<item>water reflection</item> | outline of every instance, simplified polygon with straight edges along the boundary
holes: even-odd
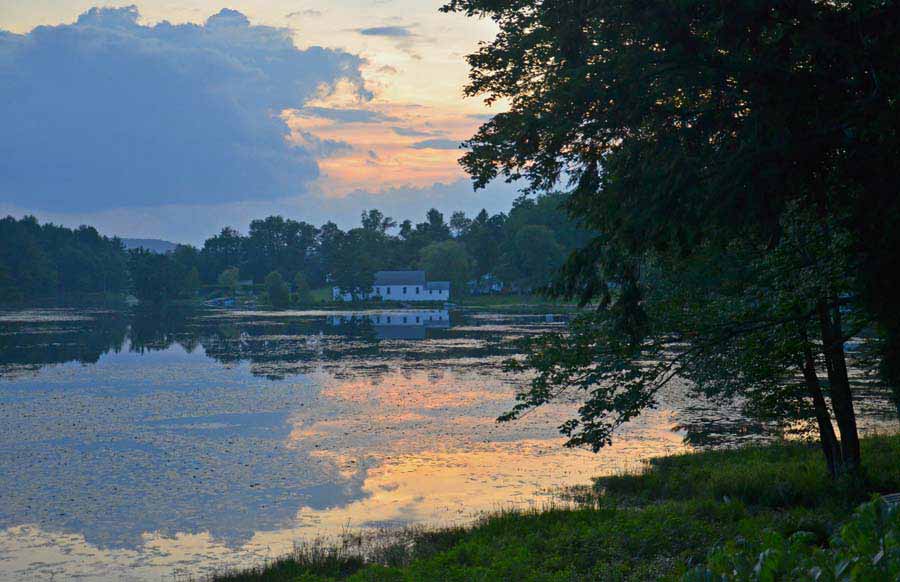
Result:
[[[742,419],[737,408],[697,405],[676,381],[660,396],[661,404],[624,429],[614,447],[600,455],[563,448],[556,427],[572,414],[576,402],[560,402],[540,409],[521,422],[498,426],[493,420],[510,406],[517,379],[506,376],[498,364],[515,351],[513,339],[565,326],[566,314],[469,312],[434,310],[319,312],[182,311],[134,312],[44,310],[0,313],[0,579],[41,576],[158,579],[178,569],[195,574],[226,566],[247,565],[289,550],[296,539],[343,529],[471,519],[476,512],[508,505],[534,503],[550,487],[588,482],[591,476],[629,468],[649,456],[685,450],[691,446],[732,444],[762,437],[761,429]],[[885,416],[883,402],[875,398],[860,409]]]
[[[394,310],[392,311],[379,311],[371,313],[335,315],[328,318],[331,325],[340,328],[364,328],[369,325],[374,331],[374,335],[378,340],[391,339],[418,340],[426,339],[428,330],[441,329],[449,329],[451,324],[448,310]]]

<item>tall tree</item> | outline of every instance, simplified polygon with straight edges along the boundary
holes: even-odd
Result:
[[[458,298],[466,294],[466,287],[471,271],[471,260],[464,246],[453,239],[430,244],[421,251],[419,263],[420,268],[425,270],[429,280],[449,280],[451,285],[451,297]]]
[[[339,250],[345,234],[334,222],[328,221],[320,229],[318,239],[319,278],[313,280],[322,283],[332,280]]]
[[[244,262],[245,252],[245,238],[241,236],[239,232],[230,227],[224,227],[219,234],[206,240],[201,251],[202,264],[201,275],[204,281],[208,283],[215,283],[220,274],[227,269],[240,266]]]
[[[236,294],[240,279],[240,275],[238,267],[233,267],[226,269],[219,274],[217,278],[217,284],[225,290],[225,292],[233,296]]]
[[[297,272],[309,273],[315,266],[314,257],[317,243],[318,229],[312,225],[277,216],[271,216],[261,220],[255,220],[251,222],[246,243],[246,261],[241,270],[256,282],[261,282],[272,270],[278,270],[284,278],[292,277]]]
[[[390,217],[385,216],[382,212],[376,209],[372,209],[363,212],[361,216],[361,222],[364,229],[370,230],[382,233],[386,233],[391,228],[395,227],[398,224]]]
[[[355,299],[361,299],[371,292],[374,281],[374,273],[379,267],[381,260],[378,256],[378,244],[381,240],[381,234],[366,229],[359,228],[348,231],[342,239],[334,257],[332,281],[343,293],[348,293]]]
[[[461,238],[467,233],[472,224],[472,220],[467,217],[464,211],[456,211],[451,216],[450,224],[449,224],[451,232],[454,238]]]
[[[9,217],[0,220],[0,262],[6,275],[0,283],[0,295],[6,300],[16,301],[80,296],[86,294],[122,293],[128,285],[127,258],[121,240],[101,236],[93,227],[81,226],[75,230],[51,224],[39,224],[36,218],[29,216],[19,220]]]
[[[491,17],[502,31],[468,59],[473,71],[467,93],[512,103],[508,112],[494,116],[470,141],[463,163],[480,187],[497,176],[528,179],[533,189],[554,188],[564,173],[573,188],[567,207],[588,227],[603,234],[570,261],[559,292],[621,308],[623,322],[640,322],[642,287],[639,265],[651,254],[684,257],[704,248],[725,249],[740,236],[777,245],[791,219],[785,219],[788,208],[812,216],[824,249],[844,246],[831,239],[837,226],[851,240],[848,268],[855,282],[850,299],[874,313],[887,332],[887,356],[900,328],[897,264],[900,245],[886,245],[895,235],[900,206],[890,162],[900,151],[897,108],[900,6],[893,3],[819,2],[752,2],[746,3],[593,1],[574,3],[523,3],[510,0],[452,0],[443,10]],[[860,457],[844,344],[848,333],[841,313],[847,301],[825,277],[817,282],[814,315],[819,353],[812,359],[816,374],[825,373],[840,434],[840,466],[855,471]],[[631,403],[630,416],[649,403],[640,399]],[[824,258],[832,266],[844,262],[833,256]],[[609,282],[619,291],[612,302]]]
[[[266,277],[264,282],[266,289],[267,297],[270,305],[276,308],[282,308],[287,307],[290,303],[290,290],[279,271],[272,271]]]
[[[466,231],[461,237],[473,260],[473,274],[478,278],[496,272],[501,252],[501,248],[505,235],[506,214],[498,214],[491,216],[483,208],[471,223]]]
[[[530,292],[547,285],[551,282],[555,273],[562,265],[565,257],[562,246],[557,242],[553,233],[548,227],[541,225],[526,225],[519,229],[503,246],[504,251],[501,261],[500,276],[521,290]]]

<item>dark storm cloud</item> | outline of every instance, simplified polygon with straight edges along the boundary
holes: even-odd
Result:
[[[287,143],[288,129],[278,114],[286,108],[300,108],[314,95],[329,91],[339,80],[348,80],[366,98],[360,71],[362,59],[346,52],[313,47],[298,51],[286,29],[252,25],[242,13],[224,9],[201,25],[139,25],[136,7],[118,9],[94,8],[80,16],[75,24],[39,27],[24,35],[0,31],[0,187],[0,197],[9,203],[58,211],[182,203],[214,203],[285,196],[301,192],[304,184],[319,175],[314,152]]]

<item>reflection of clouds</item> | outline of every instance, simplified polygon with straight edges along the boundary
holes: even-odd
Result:
[[[69,362],[40,367],[32,378],[0,378],[0,576],[23,570],[22,576],[87,573],[102,580],[127,575],[154,580],[179,568],[195,573],[218,567],[245,565],[289,551],[295,539],[342,531],[346,527],[373,527],[424,522],[451,523],[471,519],[474,512],[531,503],[550,487],[589,483],[591,477],[635,468],[647,457],[687,450],[684,431],[699,445],[704,437],[736,443],[730,420],[740,419],[739,410],[697,403],[684,382],[673,382],[659,395],[660,405],[620,429],[613,446],[598,454],[563,448],[557,427],[575,413],[580,393],[539,408],[519,422],[498,425],[494,419],[511,406],[516,385],[525,379],[503,374],[500,362],[515,351],[512,340],[549,323],[542,314],[523,315],[452,313],[453,327],[430,330],[426,340],[378,340],[368,318],[389,310],[365,312],[366,326],[333,326],[326,318],[334,312],[227,312],[162,322],[151,317],[114,322],[107,331],[96,321],[18,322],[29,333],[0,336],[12,349],[2,355],[17,362]],[[90,351],[99,363],[82,367],[83,353],[53,352],[49,346],[71,336],[96,338]]]
[[[412,407],[423,410],[429,410],[468,407],[476,407],[482,409],[486,402],[494,400],[509,401],[508,387],[504,386],[502,391],[472,382],[461,382],[457,376],[447,377],[445,373],[405,369],[398,373],[382,375],[377,386],[362,378],[344,382],[326,387],[322,392],[323,396],[342,399],[346,401],[365,404],[374,408]]]
[[[101,548],[139,548],[147,531],[170,537],[180,533],[208,532],[212,539],[232,547],[243,545],[259,530],[276,530],[293,523],[300,506],[322,511],[366,496],[362,488],[367,468],[362,464],[351,474],[302,448],[282,446],[292,430],[283,408],[312,399],[315,390],[303,385],[270,386],[262,395],[247,370],[235,370],[228,386],[217,385],[223,374],[210,374],[212,382],[202,382],[203,372],[195,369],[189,380],[192,392],[176,395],[167,392],[175,379],[167,374],[135,385],[132,391],[108,396],[90,386],[105,377],[101,374],[82,383],[65,383],[65,399],[44,392],[36,381],[31,396],[5,405],[0,433],[5,453],[0,458],[0,491],[4,492],[0,523],[3,528],[32,522],[47,530],[80,533],[88,543]],[[195,414],[212,410],[220,411],[213,414]]]

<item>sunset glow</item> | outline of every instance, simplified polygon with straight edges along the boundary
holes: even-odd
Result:
[[[325,48],[358,60],[347,78],[324,76],[319,86],[301,87],[297,97],[277,97],[278,106],[256,110],[240,124],[267,124],[266,116],[280,125],[287,155],[303,155],[296,168],[284,168],[288,178],[264,175],[244,186],[225,180],[242,193],[223,197],[215,180],[202,180],[203,172],[197,170],[183,180],[173,173],[172,182],[187,187],[186,180],[197,181],[190,189],[196,196],[164,194],[165,184],[136,195],[136,202],[104,203],[94,212],[69,212],[59,204],[24,194],[36,189],[30,185],[0,187],[10,192],[0,203],[0,212],[33,213],[68,225],[90,222],[106,230],[157,236],[183,227],[172,221],[191,213],[212,235],[223,223],[246,223],[260,213],[306,214],[313,222],[330,210],[343,225],[367,206],[399,204],[396,190],[419,192],[422,199],[471,189],[458,161],[463,151],[459,147],[491,115],[503,107],[488,108],[478,99],[463,98],[468,69],[463,57],[496,33],[492,22],[439,13],[443,1],[373,3],[351,0],[336,2],[308,1],[300,5],[288,0],[240,0],[223,4],[207,0],[173,3],[162,0],[146,0],[135,5],[136,24],[148,33],[161,24],[210,26],[211,18],[224,9],[237,27],[249,27],[263,43],[283,35],[308,59],[315,59]],[[87,38],[94,34],[82,17],[96,5],[88,0],[26,3],[0,0],[0,29],[27,36],[40,27],[80,27]],[[475,213],[496,198],[485,196],[485,202],[435,200],[444,213],[459,209]],[[73,101],[63,108],[68,118],[82,118],[81,106]],[[225,47],[239,55],[246,40],[236,42],[225,35]],[[220,140],[197,145],[199,151],[214,151],[226,143]],[[244,131],[223,117],[220,132]],[[170,87],[166,98],[197,99]],[[260,154],[266,171],[273,171],[272,154]],[[125,9],[131,1],[103,2],[104,7]],[[354,201],[335,208],[330,201],[344,199],[354,193]],[[252,75],[238,87],[253,87]],[[279,186],[265,186],[269,177],[275,177]],[[89,191],[104,191],[103,184],[94,184]],[[302,68],[290,73],[305,79]],[[215,167],[231,167],[231,163],[216,162]],[[49,134],[43,140],[66,139]],[[241,174],[251,180],[252,172]]]

